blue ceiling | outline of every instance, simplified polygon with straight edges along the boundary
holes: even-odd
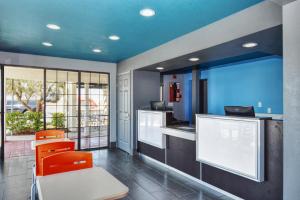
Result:
[[[0,50],[4,51],[26,53],[71,58],[111,62],[117,62],[133,56],[155,47],[182,35],[202,27],[262,1],[263,0],[0,0]],[[150,18],[146,18],[139,15],[139,11],[144,8],[151,8],[156,11],[156,15]],[[60,25],[62,30],[56,31],[50,30],[45,26],[50,23]],[[115,34],[122,38],[118,41],[110,41],[107,36]],[[40,44],[45,41],[53,43],[53,47],[46,47]],[[98,54],[91,51],[95,48],[99,48],[103,51]]]

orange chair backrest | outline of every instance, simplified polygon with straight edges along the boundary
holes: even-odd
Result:
[[[43,131],[39,131],[35,133],[35,139],[38,140],[55,139],[60,139],[65,137],[64,135],[64,131],[62,130],[41,130]]]
[[[66,141],[62,142],[54,142],[43,144],[37,145],[36,148],[36,156],[36,174],[37,176],[41,176],[42,174],[42,170],[41,172],[42,166],[42,161],[44,157],[50,156],[54,154],[69,151],[74,151],[75,149],[75,142],[73,141]]]
[[[42,167],[43,167],[42,171],[42,175],[44,176],[53,174],[66,172],[78,170],[82,169],[91,168],[93,167],[92,153],[90,152],[69,151],[68,152],[64,152],[51,155],[52,156],[45,157],[42,161]]]

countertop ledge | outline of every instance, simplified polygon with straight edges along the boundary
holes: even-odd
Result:
[[[165,127],[161,127],[162,132],[163,134],[176,137],[188,140],[195,141],[196,139],[195,129],[192,130],[194,131],[188,130],[184,130],[180,128],[177,127],[179,126],[174,126],[168,127],[169,126]],[[181,127],[186,127],[184,126],[183,126]]]

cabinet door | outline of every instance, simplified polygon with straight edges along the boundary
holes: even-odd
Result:
[[[141,141],[147,141],[147,133],[148,119],[146,113],[142,112],[138,112],[138,140]]]
[[[151,122],[150,126],[148,130],[149,141],[151,141],[155,146],[159,147],[163,147],[164,145],[163,137],[164,137],[161,131],[162,123],[162,113],[151,113],[151,115],[149,115],[151,119],[148,121],[152,121]]]
[[[163,126],[165,119],[163,116],[166,113],[157,112],[143,111],[139,111],[138,114],[138,141],[140,141],[145,143],[162,149],[165,148],[165,137],[162,133],[161,131],[161,127]]]
[[[200,178],[200,166],[199,162],[196,161],[196,143],[197,142],[184,139],[171,136],[167,136],[166,141],[167,139],[166,152],[166,163],[171,166],[179,170],[197,178]]]

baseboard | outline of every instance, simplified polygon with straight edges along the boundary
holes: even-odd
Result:
[[[176,169],[170,166],[160,162],[143,154],[139,153],[140,158],[144,161],[146,162],[150,162],[158,165],[166,169],[176,173],[185,177],[201,185],[202,186],[209,188],[226,196],[236,200],[243,200],[243,199],[230,193],[219,188],[203,181],[192,176]]]
[[[111,149],[113,149],[117,147],[116,142],[110,142],[109,147]]]

